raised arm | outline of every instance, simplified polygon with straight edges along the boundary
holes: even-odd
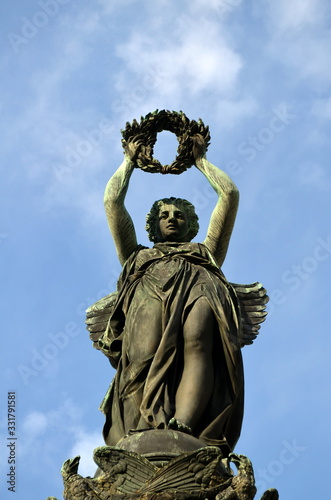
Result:
[[[127,144],[125,156],[123,162],[107,183],[104,196],[104,204],[109,227],[115,244],[117,255],[122,266],[130,255],[137,247],[137,242],[135,230],[132,220],[124,204],[125,198],[129,184],[129,181],[135,165],[135,157],[140,143],[132,143]]]
[[[205,149],[203,140],[201,136],[197,135],[194,140],[193,151],[196,166],[205,176],[217,194],[218,196],[218,201],[212,213],[205,241],[203,242],[212,254],[219,267],[223,264],[227,251],[236,216],[239,199],[239,191],[227,174],[207,161],[205,154]]]

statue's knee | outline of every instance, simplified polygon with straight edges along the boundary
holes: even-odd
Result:
[[[190,312],[184,325],[183,333],[185,350],[189,350],[202,353],[211,350],[215,320],[214,314],[207,300],[203,297],[196,301]]]

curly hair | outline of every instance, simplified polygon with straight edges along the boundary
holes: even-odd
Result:
[[[152,206],[150,211],[146,217],[146,229],[148,233],[149,240],[153,242],[161,242],[161,237],[159,229],[159,217],[158,219],[160,208],[165,204],[172,204],[181,207],[186,214],[188,219],[189,230],[187,236],[189,242],[195,237],[198,232],[199,228],[198,217],[195,212],[195,208],[192,203],[182,198],[170,197],[155,201]]]

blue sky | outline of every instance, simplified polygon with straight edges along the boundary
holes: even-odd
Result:
[[[202,118],[210,127],[212,139],[207,158],[230,175],[240,190],[241,199],[236,224],[223,270],[230,281],[239,283],[262,282],[270,293],[269,316],[253,346],[244,347],[246,386],[245,419],[237,451],[252,458],[260,496],[267,487],[277,487],[283,500],[298,498],[305,500],[326,496],[330,440],[329,332],[331,241],[330,209],[331,177],[328,163],[330,155],[331,85],[331,4],[326,0],[189,0],[175,1],[99,0],[22,0],[1,4],[1,33],[0,131],[2,139],[0,252],[1,260],[3,355],[1,385],[1,456],[6,456],[7,420],[7,391],[17,391],[17,466],[16,499],[43,500],[50,494],[62,499],[61,465],[69,456],[82,455],[80,473],[93,476],[92,449],[102,444],[103,415],[97,409],[114,374],[106,359],[92,347],[84,325],[84,310],[99,298],[114,290],[120,269],[104,215],[103,192],[108,179],[122,161],[120,130],[126,123],[155,109],[183,110],[190,119]],[[126,204],[133,217],[140,243],[148,245],[144,218],[154,200],[166,196],[182,196],[195,203],[202,227],[196,241],[203,240],[216,199],[204,177],[193,167],[180,176],[163,176],[134,171]],[[159,134],[154,156],[164,163],[172,162],[176,153],[176,136],[166,132]],[[5,485],[8,463],[1,461],[1,498],[13,498]]]

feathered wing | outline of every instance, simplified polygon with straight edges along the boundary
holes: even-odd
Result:
[[[252,344],[259,332],[260,324],[265,320],[267,315],[266,306],[269,300],[266,290],[261,283],[257,282],[250,284],[240,284],[230,283],[235,291],[239,302],[242,325],[241,347]],[[102,338],[107,329],[108,322],[119,292],[113,292],[99,300],[87,309],[86,314],[86,327],[89,332],[94,347],[107,353],[107,346],[103,346]]]
[[[198,491],[203,489],[207,489],[215,485],[215,479],[218,484],[225,481],[230,477],[221,462],[222,454],[219,448],[210,446],[192,452],[184,453],[174,458],[166,465],[157,471],[149,481],[141,488],[140,492],[154,492],[172,490],[179,491]]]
[[[241,347],[252,344],[259,332],[260,324],[265,321],[267,315],[266,306],[269,300],[266,290],[261,283],[256,282],[252,284],[237,284],[231,283],[231,284],[235,291],[239,301],[242,325]]]
[[[86,310],[86,328],[90,333],[90,337],[93,342],[93,346],[101,351],[101,347],[99,341],[107,329],[108,321],[112,312],[115,303],[117,298],[118,292],[113,292],[108,295],[102,298],[95,303]]]
[[[94,460],[101,469],[106,477],[118,491],[126,495],[134,493],[157,493],[169,491],[185,492],[183,491],[197,492],[216,487],[218,491],[229,484],[230,475],[222,462],[222,454],[219,448],[210,446],[192,452],[184,453],[171,459],[169,463],[161,468],[157,467],[143,456],[133,452],[114,447],[103,446],[98,448],[94,451]],[[95,480],[101,482],[102,475]]]
[[[157,471],[157,467],[142,456],[134,452],[130,452],[119,448],[104,446],[94,450],[94,460],[97,464],[109,478],[118,491],[129,494],[138,490],[149,480],[150,480]]]

